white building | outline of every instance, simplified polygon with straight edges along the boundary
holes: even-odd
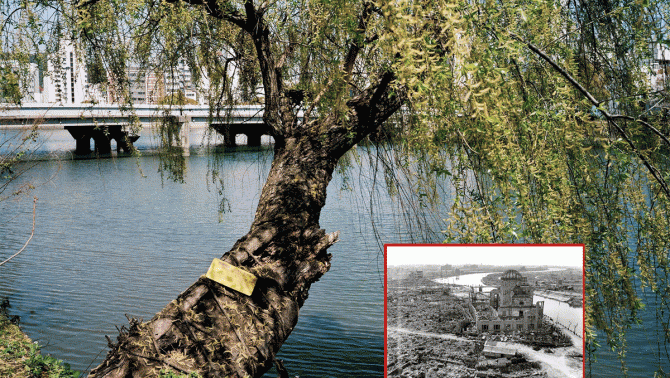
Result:
[[[670,73],[670,49],[659,45],[653,47],[654,55],[651,65],[651,73],[650,78],[652,90],[657,91],[663,90],[670,84],[668,81],[668,76]]]
[[[23,99],[23,103],[39,103],[43,101],[42,95],[42,91],[40,85],[40,75],[38,65],[35,63],[29,63],[28,72],[28,76],[26,82],[25,91],[25,95]]]
[[[125,71],[127,71],[130,87],[130,95],[134,104],[157,104],[165,95],[165,89],[164,80],[161,75],[157,75],[154,71],[144,71],[137,67],[130,67]]]
[[[133,104],[159,104],[168,95],[183,93],[184,97],[193,101],[199,104],[207,104],[207,97],[203,95],[193,81],[190,70],[186,64],[182,61],[176,66],[166,72],[156,71],[149,69],[143,69],[137,64],[132,62],[126,67],[125,71],[128,81],[127,94],[130,98]],[[111,103],[123,102],[127,100],[118,94],[118,82],[114,77],[110,76],[108,71],[108,79],[110,83],[108,94],[108,102]],[[202,87],[206,88],[208,82],[204,79]]]
[[[48,60],[47,67],[44,78],[43,102],[63,105],[67,104],[96,103],[106,102],[97,85],[89,84],[86,66],[81,57],[76,50],[75,45],[70,41],[64,40],[61,41],[59,50]]]
[[[60,49],[47,63],[47,70],[44,74],[43,83],[43,89],[39,88],[39,80],[35,93],[40,93],[33,96],[35,102],[42,102],[62,105],[69,104],[96,103],[112,103],[120,101],[116,93],[114,85],[106,86],[103,94],[102,86],[88,83],[87,66],[84,61],[81,53],[77,51],[76,45],[70,41],[64,40],[60,44]],[[181,93],[188,99],[202,105],[208,104],[209,81],[204,73],[200,79],[200,83],[196,83],[189,67],[185,59],[179,59],[177,65],[163,72],[145,71],[130,63],[126,70],[130,84],[129,94],[134,104],[156,104],[167,95]],[[232,63],[229,68],[234,86],[238,83],[237,67]],[[107,77],[113,82],[113,78]]]
[[[165,89],[168,94],[182,92],[186,98],[194,101],[199,104],[203,103],[203,96],[198,92],[195,84],[193,81],[193,77],[189,67],[183,59],[180,59],[176,66],[171,68],[169,71],[165,72]]]

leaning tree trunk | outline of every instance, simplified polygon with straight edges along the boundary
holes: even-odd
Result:
[[[89,374],[93,377],[155,377],[161,369],[168,368],[178,372],[196,372],[205,377],[259,377],[271,367],[276,354],[297,323],[299,309],[307,298],[310,286],[329,270],[331,255],[325,251],[337,241],[337,233],[328,234],[319,227],[319,217],[326,200],[326,189],[339,158],[356,143],[375,129],[401,106],[402,100],[388,89],[393,76],[389,74],[349,103],[348,124],[341,124],[333,117],[310,123],[281,139],[275,148],[275,155],[267,181],[263,188],[254,221],[248,234],[238,240],[231,250],[223,256],[223,260],[255,275],[259,279],[251,296],[247,296],[206,278],[202,277],[145,324],[132,319],[129,327],[123,329],[116,343],[109,342],[111,349],[104,362]]]
[[[285,92],[281,72],[285,59],[275,60],[269,37],[271,32],[263,20],[264,8],[256,8],[253,1],[246,1],[244,14],[230,7],[219,7],[219,2],[207,2],[206,10],[211,15],[236,25],[248,32],[254,42],[263,80],[265,99],[264,121],[272,128],[275,141],[275,155],[267,181],[264,185],[254,220],[249,231],[222,258],[225,262],[251,273],[257,277],[256,287],[249,297],[203,276],[145,324],[132,319],[129,328],[124,328],[115,343],[109,340],[110,350],[104,362],[90,373],[90,377],[156,377],[160,370],[166,368],[183,373],[197,372],[204,377],[259,377],[271,367],[276,354],[297,323],[299,310],[307,297],[310,286],[329,270],[331,257],[326,250],[337,241],[337,233],[328,234],[319,227],[320,212],[325,204],[327,187],[339,157],[377,128],[400,108],[405,99],[398,87],[391,91],[392,73],[382,73],[377,80],[366,78],[370,85],[346,104],[347,115],[340,117],[334,114],[321,119],[298,122],[295,104]],[[355,59],[362,47],[360,38],[354,38],[342,67],[346,81],[351,76]],[[364,35],[373,5],[365,0],[360,17],[359,34]],[[193,5],[203,5],[202,0],[183,0]]]
[[[197,372],[206,377],[255,377],[261,375],[270,368],[276,353],[297,323],[299,309],[307,297],[310,286],[330,268],[330,256],[325,250],[337,240],[337,234],[326,234],[318,225],[319,216],[326,199],[326,188],[331,178],[337,159],[323,155],[310,137],[302,140],[289,140],[276,153],[269,176],[262,192],[255,219],[248,234],[239,240],[222,259],[255,275],[259,279],[251,296],[244,295],[208,279],[203,276],[147,323],[131,322],[130,327],[121,334],[104,362],[90,373],[95,377],[143,377],[155,375],[162,368],[169,367],[178,372]]]

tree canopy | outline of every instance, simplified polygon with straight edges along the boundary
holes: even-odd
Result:
[[[659,294],[661,307],[668,307],[668,150],[668,61],[659,58],[670,46],[667,34],[670,9],[666,1],[440,0],[288,0],[284,1],[192,0],[84,0],[77,2],[43,0],[35,2],[2,2],[4,53],[12,53],[21,42],[36,56],[54,50],[44,36],[73,38],[94,62],[101,62],[120,94],[127,90],[126,67],[130,64],[165,72],[185,58],[195,78],[206,78],[212,109],[233,103],[263,101],[265,122],[274,130],[275,160],[251,231],[226,256],[280,287],[299,307],[306,298],[309,285],[329,268],[325,251],[337,238],[318,229],[318,218],[325,196],[325,188],[338,161],[351,147],[370,139],[392,144],[393,157],[387,160],[389,190],[397,190],[394,174],[399,168],[418,177],[408,182],[419,212],[440,206],[436,187],[447,181],[453,188],[444,241],[466,243],[584,243],[586,247],[587,342],[591,353],[596,347],[595,333],[603,333],[609,346],[623,358],[626,348],[625,331],[635,324],[643,306],[639,292],[647,288]],[[232,371],[256,375],[268,369],[276,344],[268,351],[231,353],[238,358]],[[16,72],[3,65],[3,93],[15,94]],[[193,365],[174,365],[208,374],[199,364],[214,366],[210,355],[200,351]],[[663,315],[658,333],[666,343],[670,341],[670,312]],[[289,241],[305,244],[304,256],[287,246]],[[281,337],[266,339],[263,330],[254,335],[281,346],[284,329]],[[31,15],[40,14],[53,24],[48,29]],[[248,368],[245,358],[258,360],[259,368]],[[118,353],[108,361],[108,367],[124,359]],[[279,226],[291,225],[278,243]],[[15,37],[17,29],[39,38]],[[283,249],[297,253],[293,262]],[[170,364],[157,356],[152,363]],[[194,286],[186,292],[203,294]]]

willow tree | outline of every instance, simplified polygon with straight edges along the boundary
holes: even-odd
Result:
[[[31,90],[34,90],[38,73],[37,68],[43,64],[43,56],[36,47],[44,37],[44,31],[38,25],[43,16],[39,9],[31,6],[22,6],[13,2],[1,1],[0,6],[0,115],[5,107],[19,105],[24,102],[33,100]],[[19,177],[26,175],[30,168],[29,164],[18,163],[37,148],[37,131],[34,125],[26,125],[27,130],[23,133],[9,133],[0,137],[0,201],[19,194],[28,192],[33,184],[25,184],[19,187],[13,185]]]
[[[425,171],[443,175],[454,184],[455,198],[446,232],[447,241],[487,243],[499,242],[586,243],[586,317],[589,366],[596,372],[599,366],[592,356],[602,339],[621,359],[621,371],[625,373],[626,331],[640,321],[639,312],[645,307],[640,295],[645,290],[656,292],[656,322],[647,325],[661,345],[670,342],[668,310],[668,239],[669,214],[668,165],[669,149],[667,60],[658,62],[661,51],[668,55],[667,24],[670,14],[667,2],[553,1],[463,2],[439,8],[441,17],[427,16],[425,11],[399,8],[397,19],[410,21],[414,28],[398,27],[392,30],[400,41],[396,45],[401,57],[395,72],[408,89],[409,102],[416,110],[417,121],[409,131],[406,144],[423,157]],[[659,375],[670,357],[660,346],[655,355]],[[434,38],[417,39],[417,30],[442,31]]]
[[[234,102],[229,67],[242,67],[245,101],[249,101],[260,78],[265,121],[274,136],[274,159],[250,230],[221,259],[257,277],[256,289],[248,296],[205,278],[200,279],[146,323],[134,321],[112,342],[106,360],[90,374],[96,377],[149,377],[165,369],[211,376],[260,376],[271,367],[275,355],[295,325],[311,285],[329,269],[331,257],[326,251],[339,237],[320,228],[319,217],[335,167],[344,154],[371,135],[394,142],[397,166],[417,175],[412,191],[429,204],[439,182],[449,180],[455,197],[445,238],[462,242],[584,242],[587,246],[589,341],[596,330],[604,330],[612,347],[623,350],[624,333],[641,307],[635,283],[640,281],[663,295],[667,289],[668,198],[667,175],[667,130],[661,126],[668,96],[664,88],[651,88],[649,70],[654,47],[667,43],[662,33],[669,15],[665,2],[491,1],[404,0],[376,1],[130,0],[126,1],[84,0],[74,5],[56,1],[64,24],[115,77],[122,77],[127,62],[134,59],[148,69],[163,71],[186,58],[195,76],[209,79],[212,103]]]
[[[196,372],[204,376],[259,376],[271,367],[276,353],[297,322],[299,309],[307,298],[310,286],[330,268],[330,256],[326,251],[338,238],[337,233],[327,233],[319,227],[320,212],[325,203],[327,187],[339,158],[379,126],[401,107],[405,97],[401,89],[392,85],[394,75],[390,67],[374,63],[377,59],[371,49],[376,29],[383,19],[380,9],[370,2],[350,4],[295,2],[236,3],[230,2],[128,2],[88,1],[71,10],[72,27],[80,29],[82,37],[103,54],[120,58],[119,62],[108,60],[110,67],[123,68],[123,58],[133,55],[158,64],[168,65],[181,56],[192,62],[205,62],[203,73],[217,83],[224,83],[226,54],[219,54],[218,49],[240,48],[240,42],[251,43],[262,82],[264,102],[264,121],[271,128],[274,141],[274,158],[251,228],[221,259],[257,277],[254,293],[245,295],[202,277],[147,323],[134,322],[118,339],[104,362],[90,373],[93,377],[156,376],[160,369],[167,368],[182,372]]]

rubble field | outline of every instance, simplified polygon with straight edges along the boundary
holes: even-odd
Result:
[[[571,344],[570,339],[553,326],[547,323],[545,329],[528,334],[523,333],[503,334],[478,334],[475,330],[467,299],[467,289],[457,286],[448,287],[426,281],[425,285],[404,286],[390,285],[387,295],[387,365],[388,377],[428,378],[433,377],[494,377],[498,378],[549,377],[539,362],[530,360],[519,354],[502,358],[487,358],[482,353],[486,340],[493,340],[527,345],[539,353],[552,354],[555,347],[563,347]],[[477,312],[486,307],[482,304],[476,305]]]

